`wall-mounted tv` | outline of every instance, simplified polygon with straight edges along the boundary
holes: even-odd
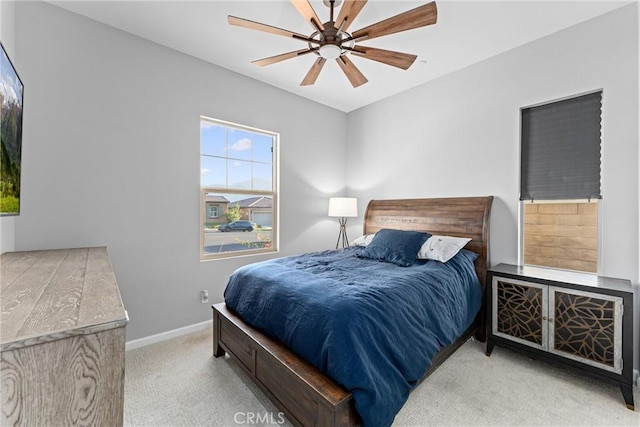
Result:
[[[1,50],[0,65],[0,90],[1,120],[0,137],[1,141],[0,166],[0,215],[18,215],[20,211],[21,165],[22,137],[23,109],[23,85],[16,71],[5,50],[4,46],[0,43]]]

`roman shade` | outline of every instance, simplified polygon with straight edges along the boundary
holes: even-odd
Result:
[[[602,91],[534,107],[521,109],[521,183],[520,200],[555,200],[578,199],[601,199],[600,176]]]

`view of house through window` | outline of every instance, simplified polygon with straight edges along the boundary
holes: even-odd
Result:
[[[277,134],[202,117],[201,125],[201,258],[205,259],[253,253],[276,251],[277,223],[276,164]]]

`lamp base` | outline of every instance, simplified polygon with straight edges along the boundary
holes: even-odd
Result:
[[[346,226],[347,218],[345,217],[340,217],[338,221],[339,221],[340,228],[338,237],[336,245],[336,249],[338,249],[341,241],[342,243],[342,248],[345,248],[349,246],[349,243],[346,230]]]

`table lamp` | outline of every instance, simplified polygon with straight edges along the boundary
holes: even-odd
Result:
[[[336,246],[336,250],[341,242],[343,248],[348,247],[349,245],[346,229],[347,217],[358,217],[357,204],[357,199],[349,197],[331,197],[329,200],[328,217],[335,217],[339,218],[340,229]]]

